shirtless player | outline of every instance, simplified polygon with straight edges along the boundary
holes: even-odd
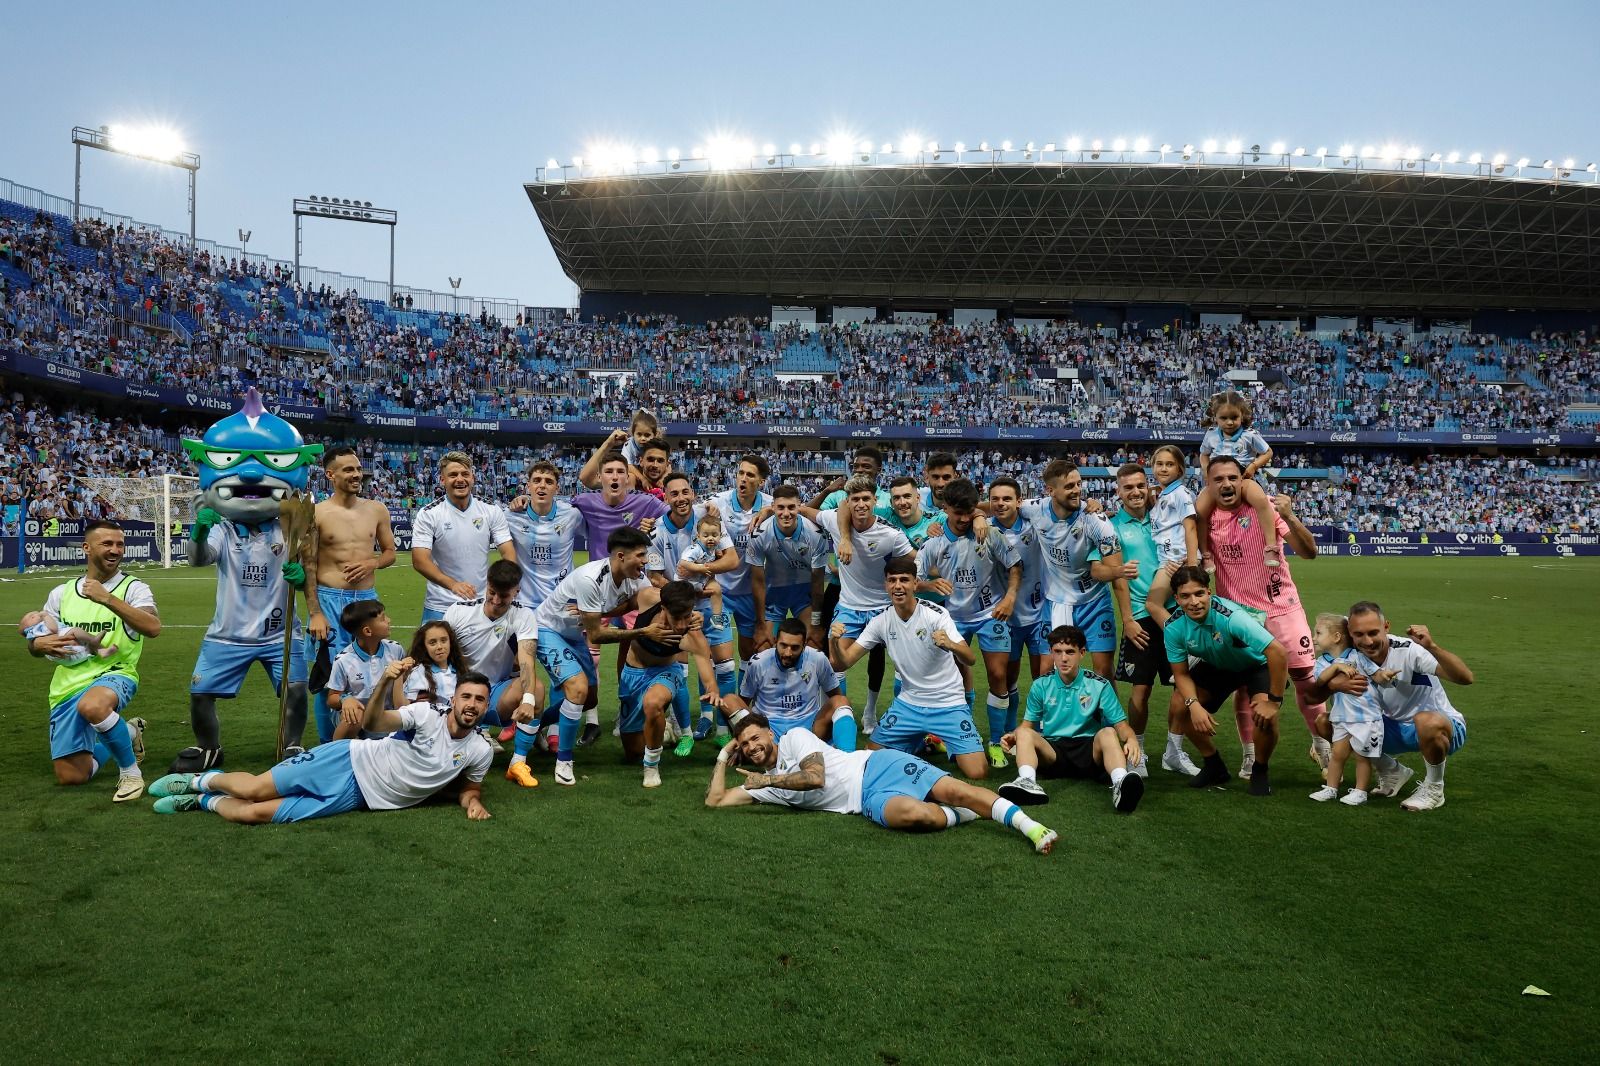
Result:
[[[364,475],[360,460],[353,448],[345,445],[329,447],[323,454],[324,473],[333,494],[315,505],[316,544],[314,577],[307,591],[319,607],[308,620],[308,662],[316,659],[315,641],[331,640],[329,659],[337,657],[353,639],[339,626],[342,612],[351,602],[376,598],[375,571],[392,565],[397,554],[388,509],[377,501],[359,497]],[[314,706],[317,729],[322,742],[332,739],[338,713],[329,713],[324,689],[317,687]]]

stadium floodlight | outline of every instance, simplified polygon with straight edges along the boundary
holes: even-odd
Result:
[[[939,145],[937,141],[933,140],[929,140],[926,144],[926,151],[933,153],[939,153]]]
[[[1173,146],[1169,143],[1163,142],[1160,146],[1159,151],[1163,155],[1173,152]]]
[[[1187,143],[1182,146],[1182,158],[1185,160],[1189,160],[1194,153],[1195,147],[1193,144]]]
[[[550,170],[554,170],[559,169],[560,166],[558,160],[551,158],[547,160],[546,167]]]
[[[667,149],[667,157],[669,162],[678,162],[681,157],[680,150],[674,146]]]
[[[387,226],[389,230],[389,267],[388,300],[392,303],[394,295],[395,234],[399,215],[393,210],[373,207],[370,201],[312,196],[305,199],[295,198],[292,203],[295,226],[294,257],[294,280],[299,284],[301,275],[302,219],[308,215],[340,221],[349,221]],[[581,166],[580,158],[575,156],[573,166]]]
[[[1569,170],[1574,168],[1576,164],[1574,157],[1567,157],[1563,162],[1563,168]]]
[[[1459,151],[1452,150],[1446,157],[1446,163],[1455,164],[1459,162],[1461,157]]]
[[[1422,158],[1423,154],[1422,150],[1417,145],[1410,145],[1405,150],[1404,155],[1407,160],[1417,160]]]
[[[1315,155],[1320,159],[1325,159],[1328,153],[1328,150],[1326,146],[1320,146],[1315,150]]]
[[[765,155],[769,157],[773,157],[777,155],[777,147],[774,143],[768,142],[763,145],[762,152]]]
[[[1435,152],[1429,157],[1429,161],[1437,164],[1442,161],[1442,157],[1440,153]]]
[[[1530,162],[1529,157],[1519,157],[1516,163],[1516,165],[1519,169],[1528,166]]]
[[[1055,142],[1048,142],[1044,145],[1043,152],[1054,152],[1057,150],[1057,146]]]
[[[1382,147],[1379,154],[1382,161],[1387,162],[1394,162],[1400,157],[1400,149],[1396,146],[1392,144],[1387,144]]]
[[[892,142],[884,142],[881,148],[881,152],[884,154],[891,154],[895,151]]]
[[[1304,157],[1307,153],[1304,147],[1297,146],[1291,154],[1295,157]]]
[[[1203,153],[1214,153],[1218,148],[1218,141],[1215,139],[1207,139],[1201,143],[1201,149]]]
[[[1374,158],[1377,154],[1377,149],[1373,146],[1368,144],[1362,146],[1359,155],[1363,158]]]
[[[642,163],[658,163],[661,157],[656,147],[652,146],[646,146],[639,154],[638,161]]]
[[[1141,137],[1136,139],[1133,143],[1133,150],[1140,153],[1149,152],[1151,144],[1148,138]]]
[[[1068,138],[1065,143],[1067,151],[1072,152],[1077,152],[1081,150],[1082,143],[1079,137],[1074,136]]]
[[[75,157],[73,221],[78,222],[81,211],[82,148],[88,147],[176,167],[188,172],[188,194],[189,234],[191,250],[196,246],[196,174],[201,164],[200,156],[188,150],[181,135],[169,127],[153,126],[105,125],[96,130],[85,127],[73,127],[71,134]]]
[[[902,134],[898,142],[900,154],[908,155],[917,154],[923,141],[920,133],[909,131]]]
[[[802,154],[802,145],[797,142],[792,142],[789,146],[789,155],[798,156]]]
[[[711,137],[705,148],[705,154],[711,167],[716,170],[728,170],[747,163],[754,155],[754,146],[751,142],[721,135]]]
[[[1341,145],[1339,154],[1347,163],[1355,154],[1355,150],[1353,145],[1346,143]]]
[[[1545,169],[1555,169],[1555,162],[1551,159],[1547,159],[1543,161],[1542,166]]]
[[[584,164],[584,157],[580,155],[575,155],[573,158],[573,166],[576,168],[581,168]]]
[[[1281,141],[1274,141],[1270,146],[1269,150],[1270,154],[1280,156],[1286,154],[1287,150],[1287,146],[1285,142]]]
[[[1008,152],[1013,150],[1013,144],[1010,140],[1006,140],[1001,143],[1001,151]]]
[[[1035,151],[1036,147],[1035,142],[1031,141],[1025,143],[1025,150],[1030,153]]]
[[[988,152],[991,150],[988,141],[981,141],[979,147],[979,151],[984,152]]]
[[[1597,169],[1600,169],[1596,163],[1590,163],[1585,168],[1586,172],[1593,174],[1597,173]]]
[[[1115,138],[1112,143],[1112,150],[1119,153],[1126,151],[1127,147],[1127,142],[1125,138]]]
[[[811,142],[809,149],[809,154],[813,156],[820,156],[822,153],[822,146],[817,142]]]
[[[1468,162],[1473,165],[1477,165],[1482,164],[1483,156],[1479,153],[1474,152],[1469,157]]]
[[[1225,149],[1228,154],[1238,154],[1242,152],[1243,147],[1242,142],[1238,139],[1231,139],[1226,144]]]
[[[967,150],[965,143],[958,141],[953,145],[953,151],[959,156]]]

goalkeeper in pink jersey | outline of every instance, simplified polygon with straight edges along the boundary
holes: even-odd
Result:
[[[1283,646],[1287,656],[1289,675],[1295,687],[1299,709],[1313,737],[1309,755],[1326,771],[1330,750],[1328,742],[1318,735],[1314,723],[1325,707],[1309,696],[1316,679],[1313,667],[1316,655],[1308,622],[1287,558],[1277,567],[1267,566],[1263,553],[1268,534],[1277,542],[1287,543],[1301,560],[1315,558],[1317,551],[1313,535],[1294,513],[1289,496],[1274,496],[1274,531],[1264,531],[1254,509],[1247,503],[1243,488],[1246,481],[1240,461],[1228,456],[1216,456],[1208,466],[1208,487],[1218,504],[1209,521],[1208,537],[1216,565],[1216,593],[1246,608]],[[1245,754],[1241,776],[1247,777],[1254,759],[1253,722],[1247,704],[1236,700],[1236,717]]]

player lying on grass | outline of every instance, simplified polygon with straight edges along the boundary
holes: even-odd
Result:
[[[150,786],[158,814],[208,809],[227,820],[247,824],[300,821],[360,810],[398,809],[418,805],[452,784],[460,783],[459,804],[473,821],[491,817],[480,798],[481,785],[494,757],[490,744],[476,729],[488,706],[490,684],[484,674],[468,672],[459,676],[448,713],[440,713],[425,701],[391,710],[384,707],[391,684],[416,666],[409,657],[389,663],[368,704],[363,729],[370,733],[394,733],[392,737],[333,741],[288,758],[264,774],[209,772],[169,774]]]
[[[777,742],[765,715],[748,711],[733,724],[734,739],[719,753],[705,802],[709,808],[730,807],[761,803],[846,814],[861,814],[885,828],[914,832],[940,831],[984,816],[1017,830],[1029,839],[1037,852],[1049,854],[1058,834],[1025,815],[1018,806],[988,790],[962,781],[912,755],[887,749],[844,752],[827,744],[806,728],[792,728]],[[754,772],[739,769],[744,783],[729,790],[725,778],[727,766],[737,755],[760,768]]]

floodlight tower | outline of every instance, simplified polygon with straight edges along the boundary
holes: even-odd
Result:
[[[196,240],[196,173],[200,167],[200,156],[188,151],[177,131],[159,127],[137,127],[104,125],[96,129],[75,126],[70,133],[75,152],[73,222],[79,222],[81,206],[82,149],[87,147],[173,166],[188,171],[188,207],[190,248],[194,249]]]
[[[371,202],[333,197],[313,195],[306,198],[295,198],[292,203],[295,224],[294,259],[294,275],[297,285],[300,280],[300,264],[302,244],[302,219],[306,216],[389,226],[389,273],[387,303],[392,305],[394,296],[394,265],[395,231],[398,219],[396,211],[374,207]]]

